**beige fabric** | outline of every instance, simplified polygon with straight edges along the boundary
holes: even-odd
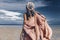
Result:
[[[50,40],[52,35],[52,30],[48,24],[45,17],[42,15],[37,14],[39,13],[35,13],[35,16],[30,18],[28,18],[30,19],[26,21],[25,15],[26,16],[25,14],[24,17],[25,18],[24,21],[24,26],[22,31],[23,31],[21,35],[22,35],[22,39],[25,40]]]

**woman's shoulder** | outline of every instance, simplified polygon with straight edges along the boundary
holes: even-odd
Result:
[[[39,12],[37,12],[35,13],[45,19],[47,18],[42,14]]]
[[[41,17],[46,19],[46,17],[42,14],[41,13]]]

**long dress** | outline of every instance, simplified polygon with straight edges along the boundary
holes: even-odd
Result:
[[[28,22],[25,22],[24,25],[22,32],[21,36],[22,34],[21,40],[45,40],[50,40],[50,39],[52,35],[52,30],[49,26],[46,20],[45,16],[44,16],[40,14],[40,16],[37,12],[36,15],[36,19],[33,18],[35,17],[31,17]],[[38,31],[36,34],[36,28],[35,27],[38,27]],[[38,39],[37,39],[37,35],[36,35],[38,32],[39,37],[38,35]],[[36,20],[36,24],[35,23]],[[35,25],[37,24],[37,26]]]

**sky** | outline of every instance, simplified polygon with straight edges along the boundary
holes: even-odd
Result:
[[[31,1],[32,2],[35,4],[35,10],[41,13],[45,16],[47,21],[48,21],[49,24],[60,24],[60,1],[58,0],[0,0],[0,24],[23,24],[23,14],[26,10],[26,6],[27,2]]]

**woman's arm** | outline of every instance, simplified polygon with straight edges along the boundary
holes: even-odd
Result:
[[[37,22],[38,20],[37,25],[40,27],[39,30],[40,28],[39,33],[40,31],[39,35],[40,35],[42,40],[43,40],[43,33],[41,29],[40,30],[41,26],[43,30],[43,26],[45,21],[45,16],[41,14],[39,15],[40,14],[36,14],[37,16]]]
[[[48,24],[46,20],[45,19],[45,23],[46,31],[46,35],[45,35],[47,39],[51,39],[52,35],[52,30],[50,26]]]
[[[27,21],[26,14],[24,14],[24,23]]]
[[[37,23],[37,16],[35,12],[34,18],[35,24],[36,36],[36,40],[39,40],[40,39],[39,35],[40,37],[39,29]]]

